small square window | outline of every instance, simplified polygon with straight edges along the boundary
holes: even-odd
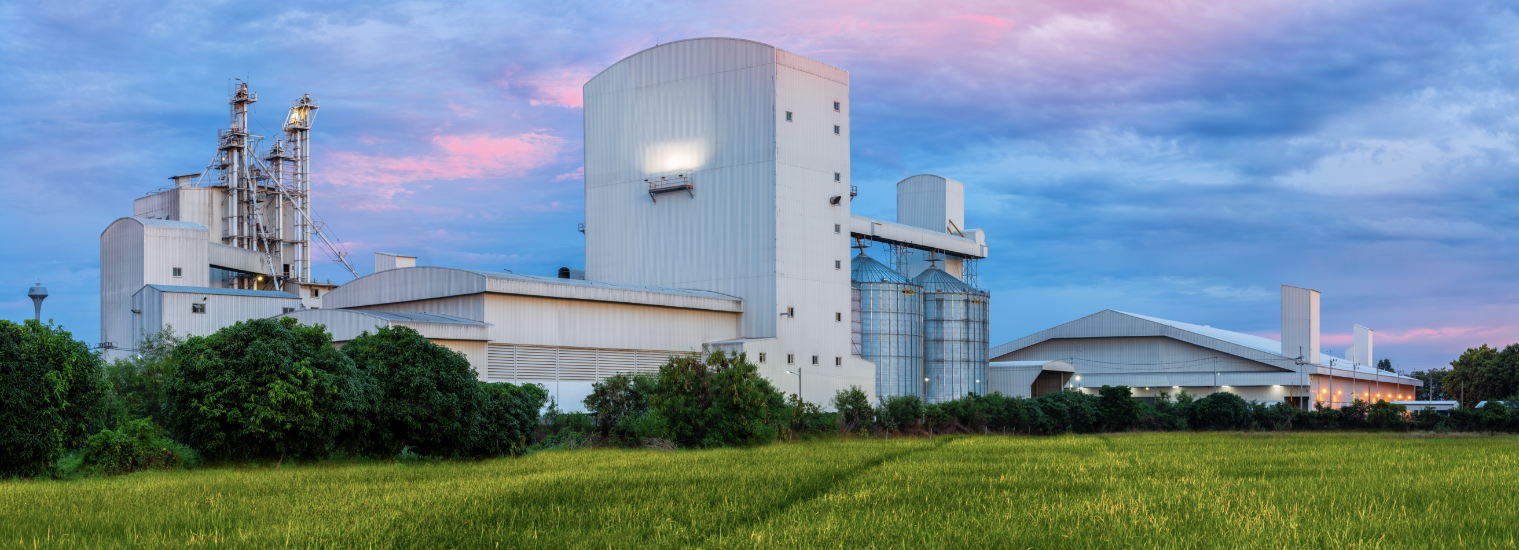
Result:
[[[841,135],[841,128],[838,124],[833,126],[834,134],[837,135]]]
[[[841,225],[839,224],[834,224],[834,231],[837,235],[841,233]]]
[[[835,171],[834,176],[834,181],[837,182],[841,182],[841,173]]]
[[[766,361],[766,353],[762,352],[761,351],[758,355],[758,362],[761,363],[765,363]]]
[[[818,365],[819,363],[819,356],[814,355],[811,359],[811,363],[814,365]]]
[[[787,364],[794,364],[794,354],[787,354]]]
[[[836,357],[835,360],[835,365],[838,366],[842,366],[842,357]]]
[[[182,277],[182,268],[178,267],[174,267],[172,270],[172,277]]]
[[[841,106],[840,102],[835,101],[834,103],[833,101],[833,110],[837,112],[841,110]]]
[[[841,269],[841,261],[839,260],[835,260],[835,269],[837,270]]]
[[[204,314],[206,311],[206,305],[203,303],[191,303],[191,312],[194,314]]]
[[[320,297],[320,292],[318,288],[312,288],[311,291],[311,297],[316,298]]]
[[[842,320],[842,316],[841,312],[836,312],[835,317],[836,315],[836,322],[841,322]]]
[[[786,111],[785,114],[785,120],[790,123],[793,119],[793,113],[790,111]]]

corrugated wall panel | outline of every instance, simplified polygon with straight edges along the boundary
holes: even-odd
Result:
[[[532,381],[559,382],[563,381],[582,382],[596,381],[621,372],[655,372],[673,356],[683,355],[682,352],[668,351],[512,345],[510,344],[487,344],[486,376],[489,381],[527,382]]]

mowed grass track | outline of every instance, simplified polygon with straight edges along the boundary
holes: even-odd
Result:
[[[218,468],[77,481],[0,481],[0,547],[81,547],[282,546],[303,547],[494,547],[1015,548],[1514,548],[1519,537],[1519,437],[1421,438],[1396,434],[1217,434],[1145,434],[1043,438],[997,436],[825,441],[750,449],[675,452],[604,450],[542,453],[518,460],[408,464],[330,464],[259,468]]]

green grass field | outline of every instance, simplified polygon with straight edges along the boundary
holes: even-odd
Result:
[[[1091,548],[1095,547],[1194,548],[1515,548],[1519,522],[1519,437],[1426,438],[1398,435],[1326,433],[1267,434],[1181,433],[1043,438],[997,436],[878,440],[837,440],[742,449],[673,452],[612,450],[545,452],[521,459],[474,462],[287,465],[282,468],[215,468],[86,480],[0,482],[0,547],[228,546],[493,548],[522,547]]]

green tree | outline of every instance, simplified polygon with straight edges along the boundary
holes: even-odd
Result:
[[[532,443],[531,439],[539,425],[539,412],[550,398],[544,386],[533,384],[516,385],[508,383],[479,383],[484,399],[480,424],[473,439],[475,447],[472,453],[476,456],[516,456]]]
[[[106,367],[106,376],[110,384],[112,394],[109,426],[120,426],[133,420],[145,418],[160,426],[166,423],[163,408],[163,387],[170,368],[173,350],[184,343],[184,337],[176,334],[171,326],[165,325],[161,331],[145,334],[136,344],[131,359],[117,359]]]
[[[1482,401],[1500,400],[1507,396],[1519,394],[1519,344],[1512,344],[1500,351],[1484,344],[1478,348],[1470,348],[1451,364],[1451,372],[1442,379],[1443,389],[1461,402],[1462,407],[1470,407]]]
[[[65,450],[76,448],[88,437],[104,428],[105,410],[109,394],[108,385],[103,378],[103,360],[83,342],[74,339],[70,333],[59,326],[28,320],[20,324],[0,319],[0,476],[34,476],[54,471],[58,459]]]
[[[1445,378],[1452,371],[1449,369],[1431,369],[1427,371],[1415,371],[1408,376],[1422,381],[1422,387],[1415,387],[1415,400],[1449,400],[1453,398],[1447,389]]]
[[[1218,392],[1199,399],[1192,406],[1188,423],[1195,430],[1235,430],[1248,428],[1253,418],[1251,407],[1244,399],[1234,393]]]
[[[597,427],[603,438],[615,437],[626,439],[632,435],[630,420],[647,412],[649,408],[649,396],[654,393],[658,385],[658,377],[652,374],[624,373],[616,373],[593,384],[591,393],[582,401],[587,410],[595,414]]]
[[[369,378],[345,355],[332,346],[331,337],[322,326],[305,326],[288,317],[276,320],[260,319],[241,322],[207,336],[191,337],[174,351],[171,369],[165,385],[165,411],[172,436],[212,459],[236,457],[249,458],[322,457],[340,447],[356,451],[355,434],[363,433],[361,420],[372,411],[376,393]]]
[[[1131,388],[1124,386],[1110,386],[1104,385],[1099,389],[1100,401],[1099,407],[1103,431],[1128,431],[1139,423],[1139,402],[1133,398]]]
[[[774,441],[778,436],[785,404],[783,395],[758,373],[757,368],[742,354],[736,355],[714,352],[704,360],[697,356],[676,357],[660,368],[658,389],[650,398],[650,407],[663,417],[673,441],[684,447],[748,446]]]
[[[1393,373],[1397,372],[1393,369],[1390,359],[1384,358],[1379,361],[1376,366],[1377,370],[1384,371]]]
[[[831,403],[839,415],[840,424],[839,429],[844,432],[853,432],[863,427],[867,428],[873,424],[874,410],[871,406],[867,395],[858,386],[852,386],[847,389],[837,391]]]
[[[366,331],[343,346],[341,351],[361,371],[371,379],[377,398],[361,445],[366,452],[385,457],[395,457],[408,447],[417,455],[449,457],[466,455],[474,445],[471,438],[480,420],[484,397],[479,386],[477,373],[462,354],[431,342],[410,327],[381,327],[373,335]]]

